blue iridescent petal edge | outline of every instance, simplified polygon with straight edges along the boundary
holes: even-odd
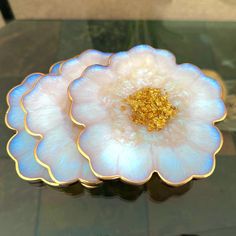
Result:
[[[10,103],[11,96],[18,96],[19,98],[19,103],[21,97],[24,93],[28,91],[27,86],[27,84],[32,84],[32,85],[44,74],[40,73],[33,73],[25,78],[20,85],[18,85],[10,90],[6,98],[8,106],[8,109],[5,116],[5,122],[8,128],[15,130],[16,133],[11,137],[7,144],[7,151],[12,160],[15,162],[15,168],[18,175],[21,179],[29,181],[42,181],[48,184],[53,186],[57,186],[57,184],[48,181],[43,178],[40,177],[36,178],[30,178],[22,174],[20,170],[20,164],[13,154],[15,152],[11,149],[17,147],[20,141],[21,143],[21,139],[19,139],[21,131],[17,130],[14,124],[10,124],[9,119],[11,117],[7,116],[11,113],[11,111],[15,112],[12,109],[12,105]],[[12,114],[13,116],[17,114],[15,114]],[[20,103],[19,106],[20,108]]]

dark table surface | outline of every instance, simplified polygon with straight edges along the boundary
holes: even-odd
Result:
[[[151,235],[155,236],[194,235],[209,236],[236,235],[236,101],[236,23],[226,22],[186,22],[164,21],[14,21],[0,29],[0,97],[1,101],[0,112],[0,138],[1,142],[0,155],[0,235],[4,236],[23,235],[36,235],[51,236],[55,235],[104,236],[140,236]],[[53,188],[42,184],[31,184],[20,179],[16,174],[14,164],[5,151],[7,141],[13,133],[5,127],[4,116],[7,108],[5,98],[7,91],[12,87],[20,83],[26,75],[35,72],[47,72],[49,68],[54,62],[72,57],[86,49],[93,48],[104,51],[114,51],[125,50],[139,43],[145,43],[160,48],[168,49],[176,55],[178,63],[187,62],[195,64],[201,68],[213,69],[221,74],[228,90],[227,105],[230,110],[230,115],[225,122],[219,124],[224,136],[224,144],[222,150],[217,156],[217,166],[213,175],[206,179],[194,181],[180,188],[171,188],[161,183],[155,175],[147,185],[138,187],[130,186],[120,182],[110,182],[95,190],[85,190],[78,183],[62,189]]]

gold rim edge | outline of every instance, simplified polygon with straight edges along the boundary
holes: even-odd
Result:
[[[202,175],[198,175],[194,174],[180,182],[176,184],[167,180],[160,174],[158,170],[153,170],[147,178],[142,181],[136,181],[138,182],[131,181],[128,179],[120,175],[118,175],[104,176],[99,174],[94,170],[92,166],[90,157],[84,152],[80,146],[80,137],[85,130],[86,129],[86,125],[77,121],[76,120],[73,116],[72,112],[72,108],[73,104],[74,103],[73,98],[70,93],[70,84],[67,91],[69,99],[71,100],[69,112],[69,115],[72,121],[76,124],[83,127],[82,131],[78,134],[77,141],[77,147],[80,153],[89,161],[89,165],[94,175],[103,180],[112,180],[119,179],[124,182],[130,184],[137,185],[141,185],[147,183],[151,178],[154,173],[157,173],[161,180],[165,183],[173,187],[178,187],[183,185],[189,182],[194,179],[203,179],[209,177],[214,172],[216,165],[216,155],[220,150],[222,148],[223,142],[223,136],[221,132],[215,124],[217,122],[224,120],[227,115],[227,111],[225,105],[224,103],[225,110],[224,108],[224,113],[221,118],[213,120],[211,123],[212,126],[216,128],[219,133],[220,137],[220,143],[218,147],[215,152],[211,154],[213,159],[213,164],[211,170],[206,174]],[[223,102],[223,91],[222,87],[218,81],[217,82],[221,88],[221,92],[220,97]],[[108,65],[103,67],[108,67],[111,63],[112,56],[111,54]],[[84,73],[85,73],[86,69],[85,70],[82,74],[78,79],[82,78]],[[200,68],[197,67],[200,71],[201,72],[205,75]],[[207,77],[212,79],[216,81],[214,78],[207,76]]]

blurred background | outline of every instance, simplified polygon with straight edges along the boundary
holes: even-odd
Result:
[[[197,0],[199,1],[189,0],[118,0],[66,0],[68,1],[60,0],[8,0],[16,19],[148,19],[171,20],[205,20],[228,21],[232,21],[236,19],[236,0]],[[1,25],[5,24],[1,18]],[[0,0],[3,2],[8,2],[5,0]]]
[[[0,236],[20,235],[28,236],[75,236],[171,236],[236,236],[236,230],[236,0],[46,0],[0,0],[0,142]],[[14,132],[6,128],[4,118],[7,107],[5,100],[7,92],[22,81],[25,76],[34,72],[47,73],[51,65],[58,61],[70,58],[89,48],[112,52],[127,50],[133,46],[142,43],[169,50],[176,55],[177,63],[191,62],[202,69],[207,69],[206,73],[219,81],[224,89],[224,98],[228,112],[226,120],[217,124],[223,133],[224,144],[217,158],[216,170],[209,178],[192,182],[179,188],[172,188],[162,183],[156,174],[150,182],[142,186],[131,186],[117,181],[106,183],[95,190],[85,190],[79,183],[60,189],[49,187],[41,183],[31,184],[20,179],[16,173],[14,163],[5,151],[6,143]]]

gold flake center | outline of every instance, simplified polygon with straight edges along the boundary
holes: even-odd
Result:
[[[146,126],[148,131],[158,131],[164,128],[169,120],[175,116],[177,112],[177,108],[171,104],[168,98],[168,94],[161,91],[161,89],[157,88],[146,87],[139,90],[128,96],[128,97],[122,100],[131,107],[131,112],[130,119],[136,124],[142,125]],[[120,110],[124,111],[126,107],[122,105]]]

